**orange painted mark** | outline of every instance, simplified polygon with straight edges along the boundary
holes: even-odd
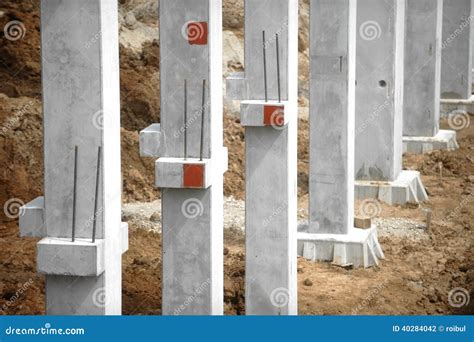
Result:
[[[263,121],[264,125],[269,126],[283,127],[285,119],[284,114],[284,106],[265,105],[264,108],[264,117]]]
[[[202,164],[183,164],[183,186],[186,188],[204,188],[204,182],[205,166]]]

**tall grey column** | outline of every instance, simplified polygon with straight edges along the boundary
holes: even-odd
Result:
[[[474,0],[444,0],[443,20],[442,65],[441,90],[441,97],[444,99],[470,99],[472,92],[472,51],[471,44],[474,26],[471,24],[474,19]]]
[[[311,67],[310,86],[310,219],[308,228],[302,227],[298,235],[298,253],[307,259],[315,261],[324,260],[345,266],[349,265],[367,267],[378,264],[378,259],[384,257],[377,239],[377,231],[375,225],[363,230],[354,228],[354,155],[356,44],[356,32],[357,0],[312,0],[310,10],[310,63]]]
[[[355,85],[356,21],[357,1],[343,0],[311,0],[310,39],[310,58],[311,66],[310,91],[310,231],[314,233],[347,234],[353,226],[354,218],[354,169]]]
[[[163,271],[162,310],[164,315],[223,315],[223,174],[227,168],[227,151],[223,146],[222,105],[222,0],[161,0],[160,8],[161,124],[154,124],[140,133],[141,156],[160,158],[156,161],[156,186],[162,189]]]
[[[405,136],[423,136],[428,137],[435,136],[439,130],[440,83],[441,67],[441,52],[442,18],[443,0],[407,0],[406,17],[406,39],[404,109],[403,132]]]
[[[369,198],[374,197],[389,203],[405,203],[409,201],[418,201],[426,199],[426,193],[420,182],[419,172],[402,172],[402,142],[404,70],[405,0],[391,0],[387,1],[371,0],[359,0],[357,26],[358,33],[357,46],[356,133],[355,169],[357,198]]]
[[[406,14],[405,77],[403,131],[404,152],[419,153],[430,152],[436,149],[445,149],[452,150],[458,147],[456,140],[456,131],[439,130],[440,106],[441,62],[441,49],[443,14],[443,0],[407,0]]]
[[[473,80],[472,71],[473,66],[472,62],[473,58],[472,41],[474,40],[474,26],[472,22],[474,19],[474,0],[444,0],[443,23],[442,54],[441,93],[441,115],[445,116],[449,114],[454,114],[454,118],[450,122],[452,128],[457,129],[462,129],[469,120],[468,113],[474,113],[474,98],[472,95],[472,84]]]
[[[297,229],[297,139],[298,25],[298,0],[245,0],[245,73],[233,75],[227,80],[227,96],[241,101],[241,124],[245,126],[246,146],[246,314],[251,315],[297,315],[296,237]]]
[[[20,223],[21,235],[44,237],[38,244],[37,262],[38,270],[46,275],[46,312],[50,315],[121,315],[121,255],[128,247],[128,226],[121,224],[121,204],[119,76],[118,17],[117,0],[64,1],[52,0],[41,0],[42,73],[44,122],[44,153],[45,195],[24,207],[25,214]]]

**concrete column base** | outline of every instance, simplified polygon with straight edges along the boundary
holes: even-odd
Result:
[[[441,130],[433,137],[411,137],[407,136],[403,137],[403,152],[405,153],[422,154],[431,152],[435,150],[444,150],[453,151],[459,148],[457,141],[457,135],[456,131],[450,130]]]
[[[379,259],[384,259],[384,255],[378,240],[376,226],[372,225],[371,229],[365,229],[351,228],[347,234],[315,234],[303,232],[299,232],[297,236],[298,240],[298,255],[310,261],[330,261],[336,265],[346,267],[351,266],[355,268],[363,267],[366,268],[379,265]],[[306,229],[303,225],[302,230]]]
[[[441,117],[448,117],[451,113],[455,112],[459,112],[474,113],[474,95],[467,99],[441,99],[441,106],[440,111]]]
[[[374,198],[391,205],[403,205],[407,203],[418,203],[428,200],[428,196],[422,183],[420,173],[417,171],[411,171],[404,170],[400,174],[397,180],[389,182],[387,181],[355,181],[355,198],[358,199]]]

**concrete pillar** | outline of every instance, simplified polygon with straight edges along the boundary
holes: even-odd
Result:
[[[341,265],[370,266],[378,263],[378,258],[383,257],[377,238],[376,227],[372,226],[365,230],[354,228],[354,154],[356,44],[356,30],[357,0],[312,0],[310,11],[310,63],[311,67],[310,90],[310,220],[307,232],[300,232],[298,236],[299,254],[310,260],[320,260],[331,261]]]
[[[444,0],[442,47],[441,102],[441,115],[445,116],[453,112],[474,112],[474,99],[472,96],[472,78],[473,58],[472,44],[474,33],[474,25],[471,24],[474,19],[474,0]]]
[[[44,114],[44,152],[45,196],[30,203],[24,207],[25,216],[20,224],[21,235],[44,237],[38,244],[37,263],[39,272],[46,274],[46,311],[48,315],[121,315],[121,254],[127,249],[128,226],[121,223],[120,121],[119,95],[118,5],[116,0],[93,0],[82,2],[71,1],[41,0],[42,63],[43,104]],[[75,216],[75,230],[73,234],[74,182],[74,169],[77,173]],[[95,242],[93,236],[94,218],[96,222]],[[77,168],[75,168],[75,149],[77,145]],[[99,161],[99,178],[97,182],[97,170]],[[101,159],[97,159],[100,146]],[[98,185],[96,206],[96,183]]]
[[[417,153],[423,153],[432,151],[436,149],[445,149],[452,150],[458,147],[456,140],[456,131],[439,130],[441,69],[441,49],[443,14],[443,0],[407,0],[406,14],[405,75],[403,134],[404,152]]]
[[[405,0],[391,0],[387,1],[371,0],[359,0],[357,26],[358,35],[357,44],[356,129],[355,173],[356,177],[356,198],[377,198],[391,204],[399,204],[411,201],[421,201],[427,198],[418,172],[402,171],[402,141],[404,66]]]
[[[474,0],[444,0],[442,47],[442,61],[441,96],[444,99],[469,99],[472,93],[471,89],[472,79],[472,52],[471,43],[474,25],[470,25],[474,19]]]
[[[245,72],[230,77],[227,81],[227,94],[230,98],[244,100],[241,104],[241,122],[245,127],[246,143],[246,314],[251,315],[297,315],[296,237],[297,229],[297,145],[298,19],[298,0],[245,0]],[[265,81],[264,52],[266,56],[267,96],[265,96]],[[278,68],[277,45],[279,49],[279,70]],[[278,84],[278,70],[280,74],[280,88]]]
[[[142,156],[159,157],[156,163],[156,186],[162,189],[163,266],[162,311],[164,315],[223,315],[223,174],[227,168],[227,151],[223,146],[222,105],[222,0],[161,0],[160,5],[161,124],[155,124],[141,132],[140,147]]]

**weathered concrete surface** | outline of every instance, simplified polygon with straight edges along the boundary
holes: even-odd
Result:
[[[38,272],[48,275],[77,276],[75,277],[96,277],[101,275],[104,271],[104,240],[96,240],[93,244],[91,240],[81,239],[71,243],[71,239],[45,238],[38,243],[37,260],[37,264]]]
[[[45,197],[41,196],[21,207],[19,220],[20,236],[25,237],[46,237],[46,229],[44,225],[44,198]]]
[[[264,98],[262,36],[262,30],[266,30],[269,95],[268,105],[272,105],[277,97],[276,78],[275,42],[274,35],[280,33],[281,83],[286,125],[269,125],[265,127],[257,127],[254,122],[244,120],[243,124],[248,123],[245,130],[246,142],[246,315],[297,315],[297,277],[296,273],[297,213],[297,124],[298,6],[298,0],[263,1],[245,0],[246,19],[245,56],[246,74],[249,100],[256,100],[252,108],[258,109],[259,119]],[[241,105],[244,112],[249,109],[246,102]]]
[[[474,113],[474,95],[467,100],[461,99],[441,99],[441,117],[447,117],[452,114],[467,113]]]
[[[48,314],[61,315],[77,314],[116,315],[121,313],[121,211],[120,134],[118,34],[118,6],[116,0],[91,0],[79,2],[73,1],[41,0],[42,57],[45,169],[45,205],[44,218],[48,238],[71,238],[74,146],[78,146],[78,190],[76,239],[91,239],[94,214],[95,181],[98,146],[102,146],[102,163],[99,193],[99,208],[97,214],[97,239],[104,239],[104,273],[98,277],[46,276],[46,310]]]
[[[378,241],[376,225],[368,229],[363,229],[351,228],[347,234],[314,234],[303,232],[298,232],[298,255],[302,255],[305,259],[313,261],[330,261],[334,264],[341,266],[351,266],[355,268],[364,267],[366,268],[379,265],[379,260],[384,258],[384,254]]]
[[[310,81],[310,196],[310,232],[324,234],[346,234],[353,225],[354,217],[354,156],[355,98],[356,36],[355,32],[356,24],[357,2],[346,0],[311,0],[310,45],[311,76]]]
[[[443,13],[443,0],[407,0],[406,15],[405,74],[403,134],[406,137],[433,137],[438,133],[439,127],[440,105],[441,59],[441,48]]]
[[[153,124],[141,131],[140,132],[140,143],[139,141],[140,149],[140,157],[160,157],[161,153],[160,152],[160,148],[162,139],[161,130],[161,124]]]
[[[186,127],[188,158],[200,158],[201,120],[204,113],[203,142],[203,157],[211,167],[205,171],[211,184],[205,189],[168,188],[169,184],[161,184],[157,178],[157,184],[164,187],[162,191],[163,261],[163,278],[162,311],[164,315],[223,315],[223,173],[227,168],[221,165],[226,158],[226,151],[223,147],[222,114],[222,0],[161,0],[160,5],[161,103],[161,137],[159,157],[184,159],[184,132]],[[184,85],[187,80],[187,121],[184,120]],[[202,107],[202,81],[206,82],[204,111]],[[165,174],[164,180],[173,178],[171,174]]]
[[[474,31],[474,26],[471,24],[474,19],[474,0],[444,0],[443,19],[442,65],[441,84],[441,98],[446,99],[470,99],[472,91],[472,43]]]
[[[428,200],[428,196],[422,183],[420,173],[417,171],[409,171],[403,170],[395,181],[386,182],[382,181],[369,181],[357,180],[355,183],[355,197],[359,199],[374,198],[391,205],[403,205],[407,203],[418,203]]]
[[[245,0],[245,69],[244,76],[240,73],[232,75],[227,80],[227,94],[230,99],[241,100],[265,100],[264,73],[263,48],[263,41],[262,30],[266,35],[265,44],[267,68],[268,90],[268,100],[278,100],[277,64],[276,51],[276,33],[279,37],[281,92],[281,100],[288,100],[289,92],[289,76],[288,72],[289,68],[288,61],[286,57],[288,46],[289,19],[288,14],[288,0]]]
[[[435,150],[444,150],[453,151],[459,148],[457,141],[457,135],[455,131],[449,130],[439,130],[437,134],[433,137],[403,137],[403,149],[404,153],[422,154],[431,152]]]
[[[357,75],[356,98],[356,141],[355,166],[356,180],[390,181],[397,178],[402,168],[402,138],[404,65],[405,0],[391,0],[387,1],[371,0],[358,0],[358,8],[357,31]]]

